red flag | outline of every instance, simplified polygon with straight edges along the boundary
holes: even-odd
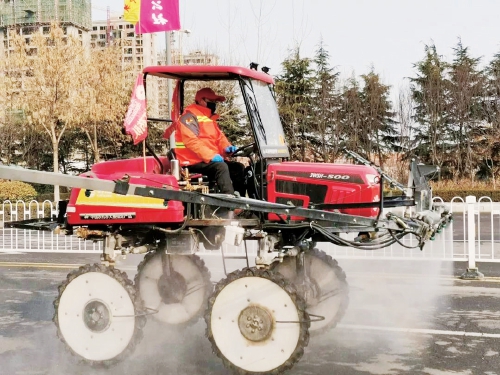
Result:
[[[135,26],[135,30],[137,34],[152,33],[176,30],[180,30],[179,0],[153,0],[149,1],[141,1],[140,8],[140,17],[139,21]]]
[[[139,74],[136,81],[132,94],[130,103],[124,122],[124,126],[126,133],[131,135],[135,145],[144,140],[147,136],[147,126],[146,99],[143,78],[142,74]]]

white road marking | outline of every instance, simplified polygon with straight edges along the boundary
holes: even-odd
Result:
[[[446,335],[475,337],[494,338],[500,338],[500,334],[485,333],[477,332],[455,331],[436,330],[430,329],[403,328],[391,327],[369,326],[365,325],[340,324],[336,327],[343,329],[360,330],[382,331],[386,332],[409,333],[423,334],[438,335]]]

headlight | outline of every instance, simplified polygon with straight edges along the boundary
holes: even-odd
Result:
[[[367,178],[369,184],[379,184],[380,182],[380,177],[378,175],[370,174],[366,174],[366,178]]]

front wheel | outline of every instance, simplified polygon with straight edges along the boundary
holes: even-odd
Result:
[[[240,374],[278,374],[292,367],[302,356],[309,339],[308,328],[310,324],[303,300],[297,295],[294,287],[281,276],[270,271],[251,268],[233,272],[217,284],[214,293],[209,300],[209,304],[205,317],[207,325],[207,336],[212,344],[213,351],[222,359],[225,366]]]
[[[142,337],[142,329],[145,323],[141,301],[136,296],[133,285],[124,272],[98,264],[83,266],[69,274],[66,281],[59,288],[59,294],[54,302],[55,314],[53,319],[58,329],[58,335],[73,353],[90,364],[97,364],[110,365],[128,356]]]

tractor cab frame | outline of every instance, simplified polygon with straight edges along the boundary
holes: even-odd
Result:
[[[175,80],[175,87],[173,91],[171,119],[148,118],[151,120],[175,123],[189,103],[186,103],[186,83],[193,81],[203,82],[224,81],[237,81],[245,109],[254,142],[241,146],[233,155],[238,156],[247,156],[254,152],[258,163],[251,163],[252,189],[257,199],[267,199],[266,180],[267,165],[287,160],[290,156],[284,132],[281,122],[273,91],[274,79],[268,74],[247,68],[230,66],[152,66],[144,69],[144,84],[146,88],[147,76],[155,76],[159,78]],[[175,129],[168,130],[164,133],[170,137],[170,148],[175,151],[173,138]]]

